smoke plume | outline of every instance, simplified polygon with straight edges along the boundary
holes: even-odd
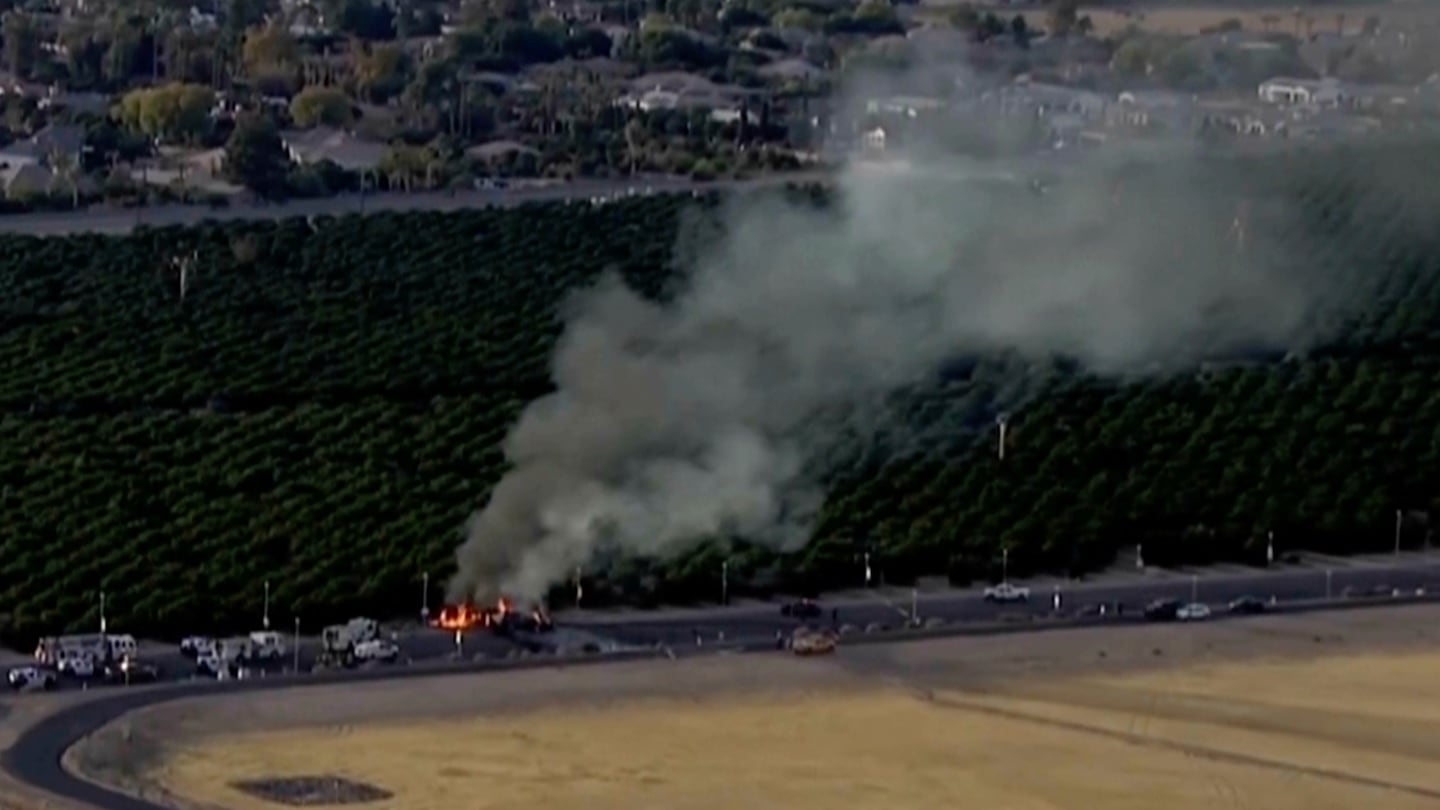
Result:
[[[1175,369],[1217,350],[1291,344],[1303,335],[1317,302],[1295,264],[1255,226],[1236,231],[1236,195],[1203,193],[1204,171],[1185,172],[1184,155],[1168,159],[1177,183],[1138,191],[1125,188],[1111,162],[1088,161],[1042,195],[1026,183],[1025,162],[982,162],[916,150],[906,171],[878,170],[857,161],[839,174],[834,203],[821,209],[779,196],[746,195],[722,207],[723,233],[689,266],[686,287],[665,305],[645,300],[612,277],[574,298],[553,361],[555,392],[529,405],[503,447],[513,467],[466,529],[451,596],[488,598],[501,592],[536,599],[603,550],[669,557],[710,536],[734,536],[791,550],[803,544],[822,497],[807,462],[817,451],[816,415],[839,409],[861,429],[881,411],[872,406],[897,388],[923,381],[949,358],[998,350],[1073,357],[1100,374]],[[1286,219],[1287,210],[1265,210],[1263,201],[1255,206],[1271,222]]]

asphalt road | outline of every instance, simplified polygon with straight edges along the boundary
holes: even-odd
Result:
[[[115,792],[68,774],[61,761],[66,750],[90,732],[132,710],[168,700],[204,695],[377,679],[424,677],[444,673],[551,666],[555,659],[536,657],[526,659],[446,662],[442,659],[415,666],[231,681],[172,684],[109,691],[106,696],[66,708],[32,726],[6,751],[0,764],[12,777],[40,790],[103,810],[164,810],[163,806]],[[1215,605],[1245,595],[1289,601],[1299,609],[1322,607],[1328,584],[1331,596],[1338,598],[1341,590],[1368,591],[1387,589],[1440,591],[1432,581],[1440,574],[1440,565],[1424,563],[1418,565],[1339,570],[1328,583],[1325,571],[1293,571],[1211,579],[1200,584],[1199,599]],[[729,629],[759,642],[743,649],[766,649],[764,631],[792,626],[774,612],[755,609],[717,609],[707,625],[704,613],[668,622],[662,617],[588,626],[652,639],[677,630],[686,635],[694,625]],[[1180,581],[1083,587],[1072,590],[1068,609],[1096,602],[1118,602],[1139,607],[1153,598],[1191,599],[1197,585]],[[996,609],[972,594],[961,596],[946,595],[920,600],[921,615],[953,617],[956,622],[968,617],[995,619]],[[855,621],[901,613],[889,604],[850,600],[834,606]],[[654,657],[660,652],[653,648],[608,656],[596,656],[564,661],[565,666],[596,664],[619,657]],[[977,621],[975,631],[1006,632],[1064,627],[1042,622],[1018,623],[1009,628]],[[1051,602],[1040,597],[1027,606],[1032,614],[1048,613]],[[666,652],[676,656],[703,654],[703,648],[680,646]],[[415,638],[438,639],[442,634],[428,633]],[[1127,622],[1138,622],[1138,617],[1127,609]],[[862,640],[881,641],[885,636],[876,634]],[[928,634],[952,632],[942,629]]]
[[[1342,568],[1327,576],[1325,571],[1312,568],[1290,568],[1247,575],[1116,583],[1083,584],[1061,590],[1063,612],[1068,613],[1096,603],[1123,604],[1127,612],[1140,610],[1150,601],[1163,598],[1201,601],[1216,607],[1243,596],[1286,601],[1339,597],[1346,589],[1361,592],[1382,587],[1413,593],[1415,589],[1440,590],[1440,562],[1407,563],[1400,566]],[[800,622],[780,615],[778,606],[707,610],[682,617],[635,615],[624,620],[587,622],[581,617],[574,620],[591,630],[624,642],[642,644],[694,645],[697,631],[704,643],[725,640],[752,641],[774,637],[775,632],[793,630]],[[1053,591],[1034,589],[1028,604],[999,606],[984,601],[979,590],[918,596],[917,606],[920,620],[936,618],[948,623],[985,621],[1002,614],[1049,615],[1052,611]],[[891,627],[906,623],[911,609],[910,600],[888,601],[879,599],[823,602],[822,624],[831,623],[830,610],[837,611],[839,623],[862,628],[873,623]]]
[[[892,601],[878,591],[860,597],[820,600],[823,616],[806,622],[781,615],[779,605],[753,605],[682,610],[637,611],[622,615],[572,610],[556,615],[558,632],[511,641],[485,632],[466,633],[458,657],[453,633],[410,625],[386,629],[401,650],[401,661],[413,664],[457,659],[497,661],[514,657],[523,649],[553,652],[593,642],[603,649],[668,647],[673,651],[724,643],[773,644],[778,634],[785,636],[801,624],[828,625],[848,625],[860,632],[873,625],[888,629],[908,624],[912,607],[908,595]],[[1125,612],[1139,612],[1148,602],[1162,598],[1202,601],[1217,607],[1243,596],[1292,601],[1342,596],[1347,590],[1362,593],[1381,588],[1413,593],[1419,587],[1440,594],[1440,558],[1410,558],[1397,565],[1336,568],[1331,576],[1316,568],[1284,567],[1242,575],[1205,575],[1192,580],[1167,576],[1151,581],[1113,581],[1063,586],[1061,612],[1066,615],[1099,603],[1124,605]],[[919,594],[915,604],[921,621],[950,624],[992,621],[1000,617],[1053,616],[1053,589],[1035,585],[1029,603],[1002,605],[984,602],[980,588]],[[193,664],[173,647],[142,644],[140,658],[159,667],[165,680],[185,680],[194,676]],[[286,639],[288,650],[274,670],[312,669],[319,651],[317,638],[301,637],[297,660],[293,636]],[[65,678],[61,688],[79,688],[79,682]],[[281,622],[273,627],[284,634],[288,628]]]
[[[614,180],[582,180],[549,186],[448,192],[432,192],[351,194],[324,198],[295,200],[274,204],[234,204],[224,207],[172,204],[127,209],[99,206],[73,211],[32,213],[0,216],[0,232],[53,236],[87,232],[120,234],[142,226],[194,225],[207,220],[260,220],[307,216],[336,216],[391,211],[441,211],[516,205],[533,202],[610,198],[635,194],[680,193],[757,188],[822,181],[827,176],[820,172],[768,175],[751,179],[699,182],[680,177],[646,176]]]

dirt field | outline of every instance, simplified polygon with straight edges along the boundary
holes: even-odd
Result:
[[[121,744],[130,779],[184,798],[182,805],[238,810],[280,807],[235,790],[233,781],[306,776],[342,776],[395,794],[367,808],[657,808],[856,808],[991,806],[1021,810],[1252,807],[1283,808],[1440,808],[1440,629],[1440,607],[1413,607],[1187,626],[1108,629],[848,648],[827,659],[748,656],[309,689],[166,705],[122,721],[81,746],[70,761],[93,775],[114,777]]]
[[[1259,32],[1269,31],[1296,34],[1297,26],[1294,3],[1252,4],[1207,4],[1151,6],[1138,3],[1126,9],[1083,8],[1082,13],[1090,17],[1098,35],[1106,36],[1134,25],[1151,32],[1181,34],[1195,34],[1231,19],[1239,20],[1246,31]],[[1339,15],[1343,14],[1344,31],[1348,34],[1360,33],[1367,17],[1377,16],[1385,28],[1403,29],[1423,20],[1432,23],[1440,19],[1440,10],[1434,3],[1406,2],[1340,4],[1303,8],[1298,30],[1304,36],[1309,19],[1310,31],[1333,33],[1341,30]],[[1044,27],[1045,12],[1026,12],[1027,22]],[[939,0],[935,6],[956,5],[950,0]],[[1014,16],[1011,9],[1004,17]]]

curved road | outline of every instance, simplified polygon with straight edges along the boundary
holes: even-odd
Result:
[[[206,681],[117,690],[103,697],[73,705],[39,721],[19,737],[0,762],[13,778],[45,792],[105,810],[166,810],[159,805],[107,789],[70,775],[61,764],[65,751],[90,732],[137,708],[184,697],[370,680],[424,677],[440,674],[587,664],[658,657],[663,652],[656,646],[645,650],[558,661],[541,657],[508,661],[456,662],[435,661],[406,668],[339,672],[223,682]],[[1432,594],[1440,593],[1440,565],[1427,562],[1402,566],[1342,569],[1332,578],[1323,571],[1303,570],[1193,581],[1173,580],[1116,585],[1082,586],[1068,590],[1069,607],[1100,602],[1126,604],[1126,623],[1139,623],[1138,610],[1127,610],[1156,598],[1188,599],[1198,587],[1200,599],[1215,605],[1246,594],[1300,603],[1339,596],[1342,588],[1361,592],[1392,588],[1412,593],[1421,588]],[[747,642],[740,649],[750,651],[769,649],[772,630],[795,626],[771,608],[718,609],[675,615],[659,615],[585,623],[587,629],[660,645],[691,640],[695,628],[728,630],[730,638]],[[922,633],[929,636],[965,633],[964,622],[970,620],[974,632],[1014,632],[1066,627],[1049,621],[1008,625],[975,623],[974,619],[994,619],[996,610],[971,593],[957,596],[949,594],[919,599],[917,606],[922,617],[942,617],[961,624]],[[903,609],[883,601],[828,602],[851,621],[895,624]],[[1040,592],[1027,612],[1033,617],[1048,612],[1049,602]],[[702,654],[700,648],[681,643],[663,651],[673,655]],[[887,635],[857,636],[856,642],[883,642]],[[1116,622],[1091,618],[1072,623],[1078,625]]]

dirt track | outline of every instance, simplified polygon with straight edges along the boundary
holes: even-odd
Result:
[[[1440,808],[1440,650],[1436,649],[1438,606],[1261,618],[1206,626],[1103,629],[843,649],[829,659],[751,656],[488,675],[239,696],[156,707],[99,734],[77,756],[91,770],[114,775],[115,741],[127,729],[128,779],[165,786],[206,806],[247,810],[264,806],[224,785],[233,779],[324,771],[374,783],[397,794],[374,808],[500,807],[523,799],[541,807],[697,807],[909,807],[960,795],[1009,807],[1205,807],[1209,806]]]

